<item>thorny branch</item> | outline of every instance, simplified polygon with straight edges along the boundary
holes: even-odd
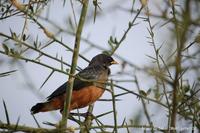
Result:
[[[112,104],[112,110],[95,116],[88,116],[82,123],[81,114],[79,113],[79,118],[77,119],[72,116],[74,121],[80,126],[73,130],[63,127],[67,124],[64,123],[62,128],[49,129],[38,127],[38,128],[23,126],[18,123],[14,124],[11,124],[7,108],[5,110],[7,120],[7,124],[0,121],[0,131],[12,131],[35,132],[73,132],[76,130],[83,132],[88,132],[91,130],[104,132],[108,131],[119,132],[121,128],[128,130],[138,128],[151,130],[151,132],[158,131],[164,132],[169,131],[174,132],[179,130],[176,128],[177,118],[184,118],[185,122],[192,122],[191,127],[200,129],[199,116],[199,100],[197,96],[199,92],[199,66],[196,62],[200,62],[197,58],[199,55],[199,45],[195,45],[199,43],[199,33],[197,36],[195,30],[200,25],[198,11],[197,11],[195,16],[191,5],[195,3],[194,7],[198,7],[196,10],[200,10],[198,1],[193,1],[187,0],[183,2],[185,6],[179,5],[178,1],[169,0],[171,1],[165,3],[165,8],[159,8],[157,13],[150,12],[148,4],[147,5],[142,5],[139,10],[135,10],[135,3],[133,0],[131,10],[120,5],[112,5],[116,10],[130,12],[131,14],[135,13],[135,15],[131,22],[128,23],[128,27],[119,39],[110,37],[109,43],[111,47],[110,54],[117,57],[123,63],[122,68],[123,70],[117,76],[121,76],[121,74],[132,77],[126,80],[122,79],[113,79],[107,83],[108,88],[102,88],[112,94],[112,99],[107,99],[103,100]],[[39,7],[43,7],[48,6],[49,1],[42,0],[38,1],[29,0],[27,3],[21,3],[17,0],[9,0],[11,4],[5,5],[6,1],[0,2],[0,7],[2,7],[0,20],[2,20],[17,16],[23,18],[23,26],[20,34],[16,33],[10,30],[11,36],[1,31],[0,34],[0,39],[5,39],[2,42],[2,48],[0,51],[1,55],[9,57],[17,61],[23,60],[24,61],[40,65],[51,70],[50,74],[46,79],[42,86],[46,83],[51,76],[56,72],[62,73],[69,76],[69,80],[72,81],[72,88],[73,84],[73,79],[78,77],[74,76],[76,70],[82,70],[79,66],[76,67],[78,56],[88,62],[89,60],[83,55],[79,53],[80,39],[87,44],[89,50],[97,49],[103,51],[108,51],[108,50],[96,42],[92,41],[88,38],[80,36],[82,29],[84,20],[80,20],[78,26],[76,23],[76,10],[75,3],[70,2],[73,11],[73,18],[77,27],[77,33],[73,32],[56,24],[54,20],[50,20],[47,14],[47,19],[37,14],[43,9]],[[137,18],[143,18],[148,23],[148,30],[150,37],[146,37],[151,41],[147,41],[153,46],[155,56],[149,56],[155,65],[155,66],[146,65],[145,67],[140,67],[132,63],[132,59],[126,60],[123,55],[119,55],[115,53],[117,49],[120,49],[122,43],[128,36],[129,32],[135,24]],[[129,123],[128,124],[126,119],[120,124],[118,117],[121,112],[117,111],[118,97],[124,96],[129,94],[133,95],[142,101],[143,109],[147,118],[148,125]],[[155,32],[157,25],[150,21],[150,18],[156,18],[165,22],[158,28],[174,26],[170,32],[176,35],[172,39],[168,39],[167,44],[163,43],[160,47],[156,40]],[[46,49],[54,43],[58,44],[68,51],[73,52],[73,61],[71,65],[62,59],[55,57],[48,53]],[[151,108],[147,108],[147,104],[152,107],[152,103],[156,104],[160,112],[165,113],[168,109],[168,114],[166,117],[168,121],[167,128],[157,128],[157,126],[154,122],[154,118],[149,114]],[[35,39],[34,43],[30,43],[29,36],[26,35],[26,30],[29,26],[30,21],[39,27],[39,31],[43,33],[48,41],[45,45],[41,46]],[[152,77],[156,81],[154,85],[150,86],[148,91],[143,90],[139,85],[139,80],[131,80],[137,75],[130,73],[126,69],[128,64],[132,71],[133,69]],[[76,38],[75,47],[72,48],[61,39],[57,37],[60,32]],[[164,55],[163,51],[163,46],[167,46],[171,40],[176,40],[176,47],[167,59]],[[113,113],[114,124],[111,125],[101,122],[100,117],[106,116],[111,113]],[[45,63],[41,60],[41,56],[61,64],[61,69],[58,68]],[[138,89],[140,93],[135,93],[132,88],[124,87],[119,83],[134,83]],[[57,34],[50,32],[49,27],[42,23],[41,20],[49,24],[58,30]],[[94,13],[94,18],[98,17],[96,8],[97,8],[99,1],[95,0],[95,9]],[[28,51],[39,54],[37,58],[27,55]],[[198,75],[192,78],[187,76],[187,74],[192,71]],[[72,69],[70,72],[62,70],[64,65]],[[16,43],[17,48],[10,47],[9,42]],[[8,71],[8,74],[0,73],[2,77],[10,75],[12,71]],[[63,119],[65,122],[68,112],[64,111]],[[84,7],[87,0],[79,1]],[[81,15],[86,17],[87,13],[82,10]],[[89,112],[92,113],[93,109],[93,105],[89,107]],[[145,7],[149,12],[141,12]],[[57,124],[52,124],[48,124],[57,127]],[[183,6],[181,10],[179,10],[179,6]],[[189,85],[193,80],[193,86]],[[147,18],[139,17],[140,16],[147,16]],[[67,100],[69,104],[70,95]],[[193,48],[198,48],[193,52]],[[106,10],[101,11],[109,11],[112,9]],[[123,92],[117,93],[119,90]]]

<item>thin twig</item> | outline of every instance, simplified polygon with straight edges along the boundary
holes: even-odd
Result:
[[[123,35],[120,39],[120,40],[116,42],[115,41],[116,45],[109,54],[112,55],[114,54],[117,49],[118,49],[120,45],[125,39],[128,33],[134,25],[136,20],[141,12],[143,8],[143,6],[141,6],[137,13],[131,22],[129,22],[127,30],[125,31]]]
[[[80,17],[79,22],[77,29],[75,41],[74,50],[72,60],[70,72],[71,75],[74,75],[76,70],[77,63],[79,52],[80,45],[81,35],[83,28],[87,12],[88,2],[88,0],[84,0],[83,2],[82,0],[82,9]],[[74,77],[70,76],[69,75],[68,81],[68,85],[66,89],[66,98],[64,104],[63,114],[61,124],[61,128],[67,127],[67,120],[69,112],[70,105],[72,93],[74,80]]]
[[[117,122],[117,115],[116,106],[115,95],[113,86],[113,82],[111,79],[111,90],[112,100],[113,110],[114,124],[114,129],[115,133],[119,132],[118,131],[117,126],[118,125]]]
[[[143,98],[141,98],[141,100],[143,107],[145,115],[149,124],[150,126],[151,124],[152,129],[151,127],[151,132],[154,133],[154,129],[153,122],[152,122],[147,109],[146,104]],[[137,77],[135,75],[135,83],[138,90],[138,92],[140,92],[140,88]]]

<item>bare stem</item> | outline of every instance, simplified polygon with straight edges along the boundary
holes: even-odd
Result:
[[[87,12],[88,2],[88,0],[83,0],[85,1],[82,1],[83,6],[82,7],[81,15],[80,17],[78,26],[76,34],[74,49],[72,60],[70,72],[71,75],[74,75],[75,73],[79,52],[80,45],[81,35],[83,29],[86,16]],[[65,99],[63,114],[61,123],[61,127],[63,128],[67,126],[67,120],[69,112],[72,93],[73,88],[74,78],[73,76],[69,76],[68,83],[68,85],[66,89],[66,101]]]
[[[131,29],[134,25],[136,20],[141,12],[143,8],[143,6],[141,6],[137,13],[131,22],[130,21],[127,29],[124,33],[120,40],[114,43],[116,43],[116,47],[115,45],[114,50],[113,48],[110,54],[111,55],[113,55],[117,49],[118,49],[120,45],[125,39],[127,35]]]
[[[115,133],[119,132],[118,131],[117,126],[117,115],[116,106],[116,102],[114,90],[113,84],[113,80],[111,80],[111,91],[112,99],[113,109],[113,113],[114,117],[113,115],[114,119],[114,129]]]

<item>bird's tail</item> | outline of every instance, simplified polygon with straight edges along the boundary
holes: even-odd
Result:
[[[31,113],[34,114],[41,112],[45,112],[44,109],[47,103],[38,103],[31,108]]]
[[[31,108],[31,113],[34,114],[41,112],[45,112],[55,110],[59,108],[59,107],[54,106],[53,101],[48,101],[50,102],[38,103]]]
[[[63,97],[56,97],[58,98],[54,98],[46,102],[40,103],[38,103],[31,108],[31,113],[34,114],[41,112],[45,112],[59,109],[63,109],[64,103]]]

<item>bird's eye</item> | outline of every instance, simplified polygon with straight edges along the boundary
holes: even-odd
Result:
[[[109,58],[109,62],[112,62],[113,60],[110,56]]]

